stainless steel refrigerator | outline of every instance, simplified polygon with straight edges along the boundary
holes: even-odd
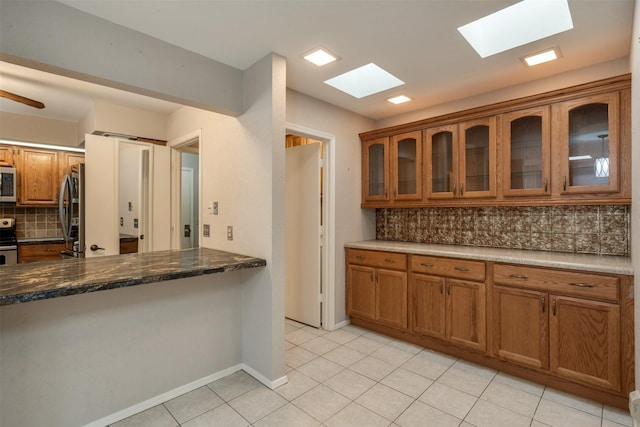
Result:
[[[72,167],[68,174],[62,180],[59,199],[59,209],[60,221],[64,242],[63,256],[79,258],[84,258],[85,254],[85,199],[84,195],[85,189],[85,163],[80,163]]]

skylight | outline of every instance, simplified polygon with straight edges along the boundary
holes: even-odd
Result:
[[[511,6],[458,28],[458,30],[478,53],[483,58],[563,32],[574,28],[567,0],[524,0]]]
[[[359,99],[404,84],[404,82],[373,63],[370,63],[363,66],[325,81],[325,83],[354,97]]]

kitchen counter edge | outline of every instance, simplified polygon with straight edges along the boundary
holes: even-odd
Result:
[[[406,242],[369,240],[344,243],[346,248],[383,251],[466,259],[555,268],[571,269],[592,272],[625,275],[634,275],[631,258],[619,256],[580,254],[509,249],[463,246],[428,244]]]
[[[249,256],[207,248],[172,250],[81,259],[71,259],[59,261],[43,262],[0,267],[0,306],[10,305],[119,288],[153,283],[175,279],[261,267],[266,266],[266,260]]]

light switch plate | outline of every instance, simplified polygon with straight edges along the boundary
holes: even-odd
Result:
[[[210,225],[208,224],[203,224],[203,237],[210,237]]]
[[[227,239],[229,240],[233,240],[233,226],[227,226]]]

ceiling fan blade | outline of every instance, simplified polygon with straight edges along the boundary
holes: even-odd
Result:
[[[41,102],[28,98],[9,92],[0,89],[0,97],[2,97],[18,102],[40,109],[45,108],[45,105]]]

